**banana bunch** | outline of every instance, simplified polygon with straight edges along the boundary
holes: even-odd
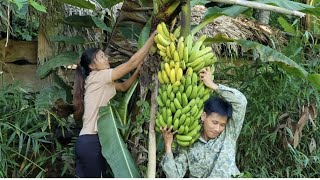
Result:
[[[172,33],[167,29],[166,24],[162,22],[157,27],[158,34],[154,38],[158,50],[157,51],[162,60],[159,72],[158,73],[158,79],[160,83],[159,94],[157,98],[158,108],[156,123],[156,131],[160,133],[160,127],[168,127],[172,126],[174,131],[178,131],[175,137],[175,142],[180,146],[190,146],[199,138],[201,127],[200,118],[203,111],[204,102],[210,97],[211,89],[208,88],[199,80],[198,71],[204,67],[213,65],[217,60],[216,56],[213,53],[211,47],[206,47],[203,43],[207,36],[202,36],[197,40],[195,42],[191,34],[185,38],[180,35],[180,26]]]

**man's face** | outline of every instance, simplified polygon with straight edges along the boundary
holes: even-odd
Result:
[[[207,140],[207,141],[211,139],[215,138],[221,134],[225,129],[228,118],[227,116],[223,116],[217,113],[214,113],[214,112],[209,115],[207,115],[204,111],[200,119],[203,121],[203,138]]]

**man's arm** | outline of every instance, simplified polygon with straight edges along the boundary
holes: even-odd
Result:
[[[232,136],[236,141],[240,133],[243,123],[245,115],[247,100],[245,96],[239,91],[236,89],[225,86],[220,84],[216,90],[216,92],[232,105],[233,112],[232,115],[232,119],[229,119],[229,121],[227,124],[226,133],[232,135]]]
[[[161,162],[161,165],[163,170],[166,175],[167,178],[183,178],[185,175],[188,169],[187,151],[183,151],[179,153],[179,155],[175,158],[174,159],[173,154],[172,152],[168,153],[167,152]]]
[[[200,77],[201,79],[207,87],[212,89],[215,91],[227,101],[232,104],[233,112],[232,117],[227,124],[226,132],[227,134],[232,136],[234,138],[233,139],[237,140],[241,130],[245,115],[246,106],[247,104],[247,100],[245,96],[239,91],[235,89],[222,85],[218,85],[213,82],[212,77],[210,70],[210,68],[205,68],[200,71]]]
[[[181,152],[175,159],[173,156],[172,149],[173,135],[178,131],[172,132],[172,126],[169,128],[165,127],[163,128],[161,127],[160,129],[162,133],[164,139],[165,151],[165,155],[161,163],[162,168],[165,173],[167,178],[183,178],[186,173],[188,168],[187,153],[186,151]]]

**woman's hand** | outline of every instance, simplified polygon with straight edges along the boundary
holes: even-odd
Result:
[[[165,149],[166,153],[170,153],[171,151],[171,150],[173,139],[174,134],[178,133],[177,132],[177,131],[172,132],[172,130],[173,126],[172,126],[168,128],[167,127],[166,125],[165,127],[161,127],[160,129],[162,133],[164,139]]]
[[[206,67],[204,68],[199,71],[200,73],[200,78],[204,83],[207,87],[212,89],[215,90],[218,88],[218,85],[213,82],[213,79],[211,73],[210,67]]]

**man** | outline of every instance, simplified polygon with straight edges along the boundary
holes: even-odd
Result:
[[[173,137],[176,132],[172,132],[172,127],[166,128],[161,128],[165,144],[165,155],[161,163],[163,170],[168,178],[180,177],[184,177],[189,170],[188,177],[197,177],[205,178],[209,177],[214,178],[228,178],[236,175],[240,173],[235,163],[236,147],[236,142],[240,133],[244,119],[247,101],[244,95],[238,90],[222,85],[218,85],[214,83],[210,72],[210,68],[205,68],[200,71],[200,78],[208,88],[210,88],[217,92],[224,99],[218,98],[211,98],[205,102],[203,115],[202,113],[201,118],[203,126],[200,137],[188,150],[183,150],[174,158],[171,148],[172,147]]]

